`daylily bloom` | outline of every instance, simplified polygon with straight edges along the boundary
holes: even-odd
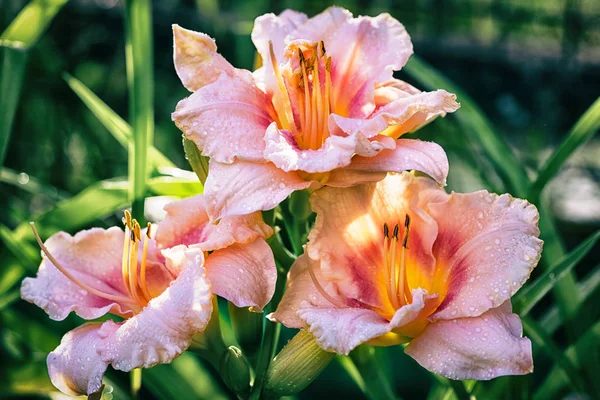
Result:
[[[287,291],[272,318],[291,328],[309,327],[319,345],[327,351],[347,354],[359,344],[388,345],[409,343],[404,350],[426,369],[453,379],[489,379],[501,375],[530,373],[533,367],[530,340],[522,337],[520,317],[511,313],[510,297],[523,285],[540,258],[542,243],[538,238],[538,213],[535,207],[523,200],[481,191],[468,194],[447,194],[428,178],[418,178],[409,173],[389,174],[383,181],[347,188],[323,188],[312,195],[311,202],[317,218],[305,251],[290,270]]]
[[[174,60],[176,70],[184,86],[194,93],[180,102],[172,116],[176,124],[210,161],[209,171],[205,186],[208,213],[212,219],[273,208],[293,191],[321,185],[340,187],[380,180],[390,171],[420,170],[444,185],[448,170],[447,158],[441,147],[434,143],[399,138],[427,123],[437,116],[454,111],[459,107],[454,95],[442,90],[423,92],[402,81],[393,78],[393,71],[403,68],[413,51],[410,38],[403,26],[388,14],[354,18],[350,12],[341,8],[333,7],[310,19],[303,13],[287,10],[279,15],[267,14],[256,19],[251,37],[265,65],[253,73],[234,67],[219,54],[214,40],[204,34],[174,26]]]
[[[55,320],[64,320],[72,310],[83,319],[92,320],[109,313],[123,318],[123,322],[89,322],[67,333],[59,345],[47,358],[49,374],[54,385],[62,392],[73,395],[94,393],[101,388],[103,376],[109,364],[122,372],[169,362],[186,350],[206,327],[211,317],[213,293],[224,297],[239,307],[252,307],[259,310],[267,304],[274,292],[276,271],[272,253],[264,238],[272,234],[272,229],[263,222],[259,213],[238,217],[223,218],[218,226],[209,222],[202,199],[200,195],[166,205],[167,215],[158,229],[150,224],[143,231],[126,211],[125,232],[117,227],[85,230],[72,237],[64,232],[57,233],[43,243],[35,233],[44,255],[36,278],[25,278],[21,290],[22,298],[41,307]]]

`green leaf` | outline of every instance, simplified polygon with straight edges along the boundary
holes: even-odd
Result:
[[[22,265],[31,271],[36,271],[40,258],[40,252],[34,247],[28,243],[20,240],[12,231],[3,225],[0,225],[0,238],[4,243],[8,249]]]
[[[5,154],[7,149],[13,122],[20,96],[27,60],[27,53],[25,49],[17,44],[4,43],[0,41],[0,146],[0,167],[3,163]]]
[[[383,372],[377,360],[375,349],[371,346],[364,344],[351,351],[349,357],[356,367],[359,374],[362,378],[363,387],[363,391],[367,398],[371,400],[384,400],[397,399],[389,379]]]
[[[38,230],[42,238],[46,238],[60,230],[69,231],[74,231],[88,225],[97,219],[113,212],[127,205],[127,182],[120,180],[105,180],[93,184],[75,196],[60,202],[52,209],[34,218]],[[30,240],[34,239],[28,222],[24,222],[15,229],[16,238]]]
[[[8,307],[16,301],[20,300],[20,291],[21,290],[17,289],[5,294],[4,294],[0,296],[0,311],[1,311],[7,307]]]
[[[176,359],[170,364],[159,365],[144,371],[144,387],[148,389],[151,393],[159,399],[169,400],[174,399],[188,399],[188,398],[224,400],[228,398],[205,368],[200,364],[194,356],[188,353],[184,353]]]
[[[578,148],[586,143],[600,128],[600,96],[579,119],[570,131],[558,148],[547,161],[540,171],[537,178],[531,186],[529,192],[530,199],[537,199],[544,188],[550,180],[573,153]]]
[[[583,362],[592,357],[597,357],[598,345],[600,341],[600,321],[598,321],[589,330],[588,329],[576,343],[568,347],[563,356],[573,363],[577,360],[579,354],[587,357],[579,362]],[[543,400],[560,397],[559,396],[564,386],[569,384],[568,377],[563,374],[560,365],[555,365],[534,394],[533,400]]]
[[[570,358],[566,357],[564,353],[551,339],[546,333],[532,318],[526,316],[521,318],[523,325],[524,333],[531,339],[532,343],[542,350],[552,358],[556,365],[560,367],[568,377],[568,381],[574,390],[579,391],[585,391],[585,385],[574,363]]]
[[[527,315],[532,308],[551,290],[553,286],[575,267],[593,248],[596,243],[600,238],[600,230],[585,240],[576,248],[548,269],[534,282],[526,286],[515,295],[512,301],[515,312],[523,316]]]
[[[27,61],[28,49],[36,43],[52,20],[68,0],[34,1],[29,3],[17,16],[0,36],[0,162],[2,166],[8,144],[13,121],[19,100]]]
[[[100,122],[113,136],[123,147],[127,148],[133,137],[131,126],[115,112],[85,85],[80,81],[67,73],[63,73],[63,78],[69,86]],[[175,165],[155,147],[152,146],[148,149],[150,161],[154,167],[174,167]]]
[[[152,23],[151,0],[130,0],[125,3],[125,12],[126,62],[129,92],[129,113],[130,121],[133,131],[133,145],[129,145],[129,179],[130,185],[129,198],[132,203],[132,216],[141,222],[144,220],[144,198],[146,191],[146,182],[148,173],[146,164],[148,148],[152,146],[154,133],[154,111],[153,106],[154,96]]]
[[[500,175],[504,178],[515,195],[524,196],[529,185],[526,173],[522,167],[521,163],[496,131],[485,115],[471,98],[450,80],[418,57],[413,55],[403,70],[425,88],[432,90],[442,88],[457,95],[457,99],[461,104],[461,108],[453,115],[463,128],[464,133],[473,141],[479,144],[489,158]]]
[[[148,187],[149,191],[156,195],[169,196],[183,198],[193,196],[203,192],[203,186],[197,179],[191,180],[187,178],[167,177],[163,176],[150,179],[148,182]]]
[[[209,158],[202,155],[200,151],[194,142],[184,137],[183,138],[183,146],[186,158],[195,173],[202,184],[204,184],[208,175],[209,162]]]
[[[43,1],[37,0],[33,0],[23,9],[0,36],[0,41],[18,42],[22,47],[32,47],[39,39],[60,9],[66,4],[68,0],[49,0]]]

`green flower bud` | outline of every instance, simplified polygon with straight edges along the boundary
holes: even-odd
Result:
[[[312,210],[310,205],[309,198],[310,194],[308,190],[303,190],[299,191],[296,191],[291,194],[289,202],[289,210],[295,218],[299,220],[304,221],[312,214]]]
[[[241,351],[236,346],[230,346],[222,356],[219,368],[219,372],[223,380],[232,391],[241,398],[246,398],[250,390],[250,370],[248,364]]]
[[[199,178],[200,182],[204,185],[208,174],[209,161],[208,157],[202,155],[200,151],[194,142],[184,137],[183,138],[183,144],[185,156],[193,170]]]
[[[262,336],[264,314],[250,311],[248,308],[239,308],[229,302],[229,314],[233,329],[238,343],[246,356],[252,358],[260,347]]]
[[[295,337],[291,339],[276,357],[272,361],[267,372],[265,390],[266,396],[284,396],[293,395],[299,392],[309,385],[327,366],[333,359],[336,354],[325,351],[318,346],[312,334],[306,329],[302,329]]]

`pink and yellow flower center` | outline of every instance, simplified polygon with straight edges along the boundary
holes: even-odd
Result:
[[[290,45],[287,50],[290,54],[290,62],[291,68],[281,70],[275,56],[272,44],[270,44],[270,60],[277,82],[278,91],[273,95],[272,102],[277,115],[276,120],[280,129],[289,130],[299,148],[303,150],[318,150],[329,136],[328,119],[335,106],[334,94],[332,89],[331,72],[331,57],[327,56],[323,41],[313,45],[303,44]]]
[[[149,222],[147,228],[142,240],[142,234],[139,223],[134,219],[133,220],[129,211],[125,211],[125,216],[123,220],[125,227],[124,244],[121,268],[123,283],[128,295],[123,295],[116,290],[112,294],[94,287],[81,279],[77,278],[70,270],[66,268],[51,254],[49,250],[42,241],[32,221],[31,225],[34,235],[40,247],[50,262],[66,277],[82,289],[93,295],[124,305],[130,308],[132,312],[137,313],[143,309],[153,297],[148,287],[146,275],[147,259],[148,248],[151,232],[151,225]],[[142,252],[141,261],[138,269],[138,254],[140,243],[142,246]]]
[[[389,345],[407,342],[413,337],[418,336],[428,324],[427,317],[433,313],[442,302],[446,294],[444,271],[436,266],[433,279],[428,279],[423,271],[420,271],[418,262],[415,257],[415,251],[411,251],[411,217],[407,214],[402,224],[397,223],[393,225],[384,223],[383,228],[383,242],[380,248],[381,254],[381,264],[377,266],[384,278],[380,287],[381,299],[379,306],[368,304],[357,299],[331,295],[319,281],[310,263],[308,265],[308,270],[313,283],[321,295],[333,305],[340,308],[353,307],[370,309],[389,321],[393,318],[397,310],[413,303],[413,289],[426,289],[432,297],[426,299],[424,307],[414,321],[370,342],[375,345]],[[418,246],[418,239],[414,246]]]

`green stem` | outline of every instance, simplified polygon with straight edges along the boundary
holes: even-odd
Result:
[[[361,378],[357,383],[361,386],[366,396],[371,400],[394,400],[399,398],[394,394],[393,387],[385,373],[380,367],[376,358],[374,348],[368,345],[361,345],[351,352],[349,356]],[[356,373],[350,375],[356,380]]]
[[[153,98],[153,54],[151,0],[128,0],[125,4],[126,58],[126,62],[129,92],[129,112],[131,124],[133,131],[133,141],[129,147],[129,173],[130,185],[129,196],[132,203],[132,216],[143,223],[144,207],[144,197],[146,189],[147,167],[147,156],[148,148],[152,146],[154,129]]]
[[[268,368],[275,354],[279,337],[281,325],[265,319],[263,334],[261,345],[258,355],[255,371],[255,377],[250,398],[250,400],[257,400],[261,398],[262,393],[267,373]],[[282,296],[286,283],[287,277],[285,273],[279,273],[278,276],[276,289],[273,298],[266,308],[265,312],[269,312],[274,311]]]

